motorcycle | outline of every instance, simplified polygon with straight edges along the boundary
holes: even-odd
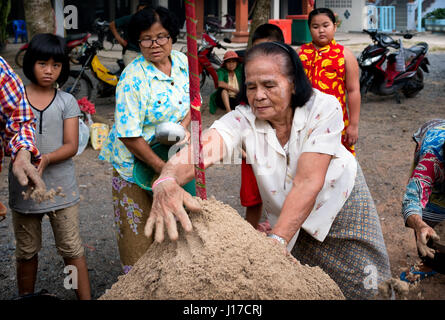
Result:
[[[86,48],[87,42],[91,35],[90,33],[82,33],[78,34],[68,35],[65,39],[68,50],[70,61],[74,64],[79,64],[79,57],[82,55]],[[15,57],[15,62],[21,69],[23,66],[23,60],[25,53],[29,46],[29,43],[26,43],[20,47]]]
[[[206,27],[205,31],[202,35],[201,45],[198,51],[198,57],[200,80],[200,88],[202,88],[205,82],[207,77],[211,77],[214,83],[215,89],[218,88],[218,77],[216,72],[222,64],[221,60],[213,51],[214,48],[221,48],[227,50],[227,48],[220,44],[220,43],[214,36],[209,33],[208,27]],[[225,39],[223,40],[227,42],[231,40]]]
[[[403,93],[405,97],[410,98],[415,96],[424,88],[424,75],[422,71],[429,72],[428,67],[429,61],[426,56],[428,49],[428,44],[423,41],[409,48],[404,48],[400,39],[397,41],[386,34],[375,31],[362,30],[370,36],[374,43],[366,47],[360,55],[358,59],[359,66],[361,70],[360,83],[360,90],[362,97],[369,91],[377,95],[395,95],[397,103],[401,103],[399,91]],[[389,47],[400,51],[390,53]],[[403,38],[410,39],[413,35],[407,34]]]
[[[62,85],[61,89],[74,95],[78,99],[86,96],[89,100],[94,102],[97,95],[101,97],[108,97],[114,95],[115,91],[120,75],[124,69],[125,65],[122,59],[116,60],[119,68],[116,72],[109,71],[100,61],[97,55],[98,50],[103,50],[103,44],[106,36],[106,32],[109,23],[105,21],[96,20],[94,25],[98,35],[98,40],[96,40],[91,43],[87,42],[87,46],[83,54],[79,57],[79,61],[82,66],[80,70],[70,70],[70,74],[67,81]],[[85,70],[90,70],[97,82],[94,86],[93,82],[87,74]]]
[[[222,25],[220,20],[216,17],[212,15],[207,16],[205,19],[205,24],[210,32],[215,34],[222,33],[222,29],[234,29],[235,27],[235,21],[234,17],[228,14],[223,15],[226,19],[226,24]]]

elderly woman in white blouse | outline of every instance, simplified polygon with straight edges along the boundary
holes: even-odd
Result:
[[[300,263],[321,267],[340,287],[346,298],[353,299],[371,298],[376,294],[377,284],[390,277],[389,262],[378,216],[362,172],[355,159],[341,144],[341,133],[343,129],[342,110],[336,98],[311,88],[299,59],[292,48],[280,43],[271,42],[258,45],[249,50],[245,58],[245,72],[246,80],[244,92],[249,105],[238,107],[215,122],[203,136],[206,168],[222,159],[233,159],[241,148],[246,153],[247,159],[252,165],[264,205],[264,209],[272,227],[269,237],[283,244]],[[164,224],[170,239],[175,240],[178,236],[175,217],[186,231],[192,231],[192,225],[183,206],[191,210],[199,210],[199,204],[180,187],[193,178],[194,170],[190,160],[193,149],[185,148],[169,161],[163,169],[160,177],[154,184],[154,197],[152,209],[145,228],[146,236],[155,233],[155,240],[161,242],[164,238]]]

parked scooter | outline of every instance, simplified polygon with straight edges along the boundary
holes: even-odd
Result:
[[[359,56],[358,61],[361,70],[360,83],[360,90],[362,97],[369,91],[377,95],[394,95],[398,104],[400,100],[399,90],[403,93],[405,97],[410,98],[416,96],[424,86],[424,76],[422,71],[429,72],[428,68],[429,62],[426,56],[428,49],[428,44],[423,41],[409,48],[403,48],[401,40],[397,41],[386,34],[375,31],[363,30],[370,36],[374,44],[367,46]],[[400,51],[390,53],[389,47]],[[408,39],[413,36],[408,34],[403,37]]]
[[[98,35],[98,40],[93,41],[91,44],[87,42],[87,48],[79,59],[82,66],[80,70],[70,70],[70,75],[67,81],[62,86],[62,90],[63,90],[72,94],[78,99],[86,96],[90,101],[94,102],[97,95],[101,97],[108,97],[114,95],[117,84],[121,73],[125,67],[125,65],[122,59],[116,60],[119,68],[116,72],[110,72],[100,61],[97,55],[98,51],[103,49],[103,43],[106,36],[106,31],[108,27],[108,22],[104,21],[96,20],[94,25]],[[93,85],[93,82],[85,71],[89,69],[93,75],[97,80],[97,84]]]
[[[215,34],[222,33],[222,29],[234,29],[235,27],[235,21],[234,17],[228,14],[223,15],[226,19],[226,24],[222,25],[220,20],[216,17],[212,15],[207,16],[205,19],[205,24],[210,32]]]
[[[79,57],[82,55],[86,48],[88,39],[91,37],[91,33],[83,33],[79,34],[68,35],[65,39],[67,48],[69,53],[70,61],[75,64],[79,64]],[[29,43],[25,43],[25,44],[21,46],[15,57],[15,62],[20,68],[23,67],[23,60],[25,53],[29,46]]]
[[[201,45],[198,51],[198,57],[200,80],[200,87],[202,88],[206,80],[206,78],[210,76],[213,80],[215,88],[218,88],[218,77],[216,72],[222,64],[221,60],[213,51],[214,48],[221,48],[227,50],[227,48],[220,44],[220,43],[214,36],[209,33],[209,29],[206,27],[205,31],[202,35]],[[225,38],[224,41],[228,41]]]

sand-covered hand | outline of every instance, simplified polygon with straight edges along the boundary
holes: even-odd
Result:
[[[186,233],[192,231],[192,225],[184,206],[191,211],[200,211],[200,205],[190,194],[183,189],[173,180],[168,180],[156,185],[156,188],[153,188],[153,202],[149,217],[146,223],[144,232],[147,237],[149,237],[155,232],[154,238],[156,242],[162,242],[164,239],[164,227],[166,227],[168,235],[171,240],[178,240],[178,232],[176,222],[178,219]]]
[[[417,231],[417,247],[420,253],[423,257],[427,256],[431,258],[434,258],[435,253],[434,249],[427,246],[428,241],[431,237],[432,240],[438,241],[439,237],[436,233],[431,227],[427,226],[426,226]]]
[[[42,179],[38,171],[31,162],[31,155],[29,151],[21,149],[18,153],[13,163],[12,169],[13,173],[17,178],[19,182],[22,186],[26,186],[30,185],[37,189],[45,190],[46,188],[45,184]]]

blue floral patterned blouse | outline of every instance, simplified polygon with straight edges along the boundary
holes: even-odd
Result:
[[[184,119],[190,109],[188,59],[183,53],[173,50],[170,55],[172,63],[171,77],[159,70],[150,62],[140,55],[125,68],[116,89],[116,99],[115,122],[99,155],[99,159],[110,162],[123,179],[134,183],[133,174],[134,156],[125,146],[119,138],[126,137],[142,137],[149,143],[153,140],[156,126],[163,122],[170,122],[179,123]]]
[[[417,145],[414,157],[413,170],[405,192],[402,204],[402,212],[405,223],[408,217],[413,214],[417,214],[421,216],[423,220],[435,223],[445,220],[445,156],[444,152],[445,144],[445,119],[434,119],[426,123],[414,133],[413,138]]]

